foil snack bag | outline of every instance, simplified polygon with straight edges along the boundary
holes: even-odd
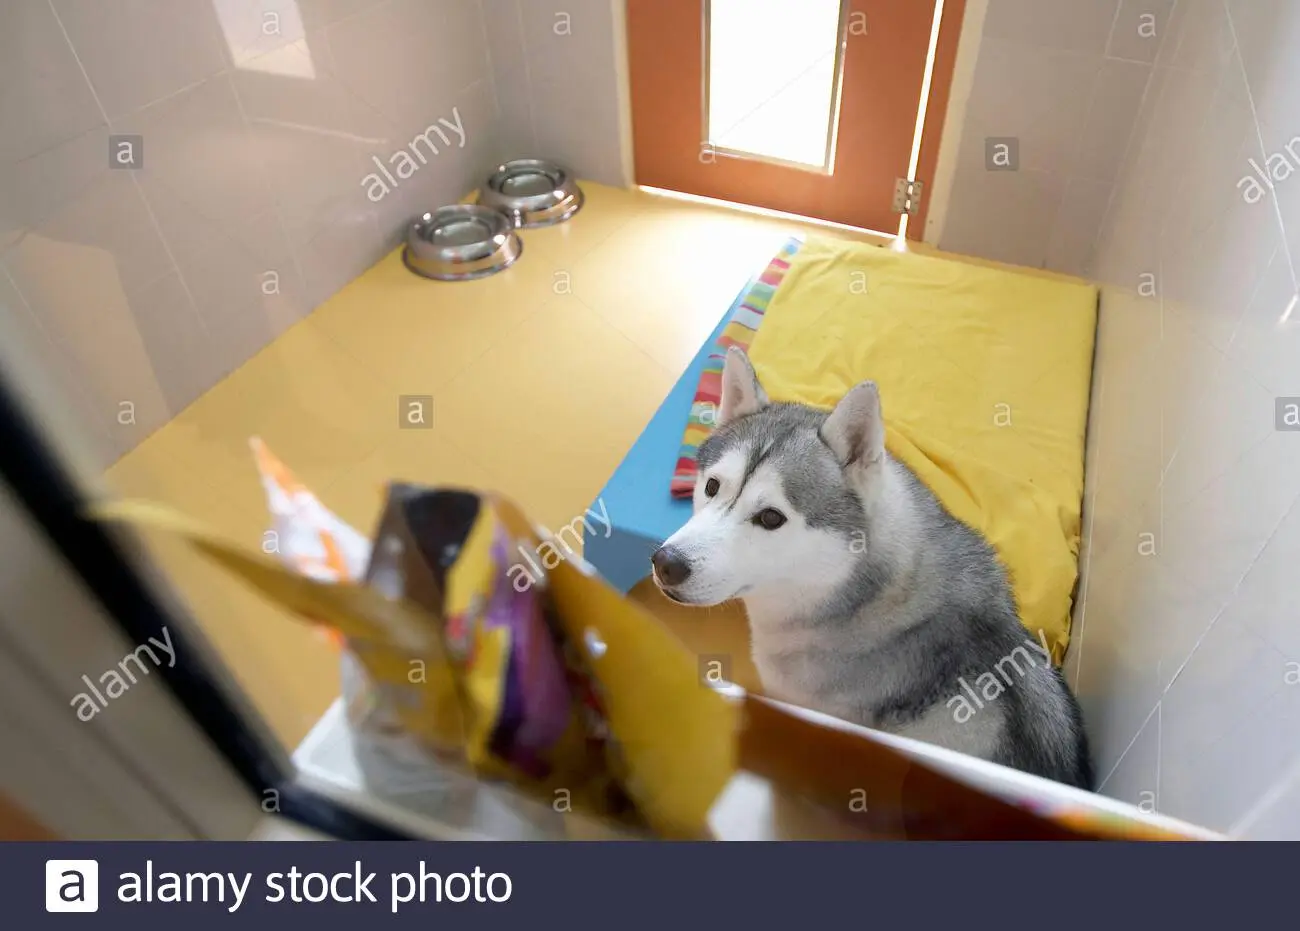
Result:
[[[515,556],[558,544],[503,497],[472,492],[391,483],[376,530],[368,539],[332,514],[263,444],[251,443],[271,515],[275,547],[257,549],[231,540],[158,503],[135,501],[100,502],[91,509],[96,516],[178,535],[202,555],[298,618],[333,631],[342,649],[347,720],[363,744],[385,737],[403,759],[401,781],[417,781],[424,759],[457,760],[470,772],[496,780],[446,779],[475,794],[502,780],[531,791],[546,816],[583,836],[644,835],[678,838],[708,837],[707,812],[734,772],[736,709],[700,682],[695,658],[652,616],[614,591],[577,557],[520,572]]]
[[[390,486],[366,576],[366,584],[389,597],[410,599],[441,619],[443,644],[454,675],[464,728],[462,744],[467,761],[479,773],[525,782],[550,797],[562,794],[567,806],[614,816],[628,814],[631,807],[618,788],[617,759],[595,691],[594,680],[581,655],[559,635],[544,585],[515,585],[510,571],[521,547],[534,543],[517,539],[500,520],[493,497],[464,491],[395,484]]]

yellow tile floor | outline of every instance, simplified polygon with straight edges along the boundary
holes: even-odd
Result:
[[[367,533],[377,515],[384,483],[391,479],[492,488],[513,497],[535,521],[558,528],[584,512],[741,287],[793,230],[852,237],[783,220],[587,183],[584,210],[560,226],[525,232],[522,259],[503,273],[476,282],[436,283],[411,275],[394,251],[273,342],[109,469],[107,479],[119,493],[164,501],[257,548],[268,525],[262,495],[247,444],[257,435],[338,515]],[[296,745],[338,694],[338,656],[325,639],[211,569],[171,540],[150,536],[147,540],[225,663],[288,750]],[[675,610],[644,586],[635,593],[699,652],[736,654],[741,684],[752,680],[742,618],[735,610]],[[432,397],[429,429],[400,428],[400,397]],[[667,494],[668,475],[646,494]]]

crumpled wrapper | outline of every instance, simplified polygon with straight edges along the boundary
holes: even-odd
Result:
[[[481,782],[513,785],[545,804],[543,810],[593,818],[617,831],[680,838],[708,837],[707,812],[735,769],[737,708],[698,681],[695,659],[667,630],[608,586],[578,557],[536,558],[560,546],[503,498],[487,493],[391,483],[375,531],[367,537],[332,514],[258,439],[250,441],[267,498],[275,546],[250,551],[159,505],[124,501],[98,508],[100,515],[178,533],[207,557],[298,617],[336,636],[342,653],[342,695],[353,737],[367,778],[393,791],[417,778],[421,760],[428,760],[432,790],[437,772],[457,763]],[[444,789],[466,791],[466,782],[449,776]]]

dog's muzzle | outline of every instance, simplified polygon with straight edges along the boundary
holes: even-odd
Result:
[[[655,581],[665,592],[684,583],[691,576],[691,565],[674,547],[662,546],[652,554],[651,560]]]

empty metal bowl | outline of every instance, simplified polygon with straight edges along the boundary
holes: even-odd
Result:
[[[486,181],[479,193],[478,203],[500,210],[512,217],[517,226],[527,228],[548,226],[567,220],[581,208],[585,196],[567,171],[554,163],[540,159],[516,159],[499,164]]]
[[[479,205],[458,204],[444,207],[423,215],[410,224],[402,258],[408,269],[421,276],[442,281],[468,280],[485,277],[507,268],[522,254],[523,243],[513,229],[512,219],[500,211]]]

